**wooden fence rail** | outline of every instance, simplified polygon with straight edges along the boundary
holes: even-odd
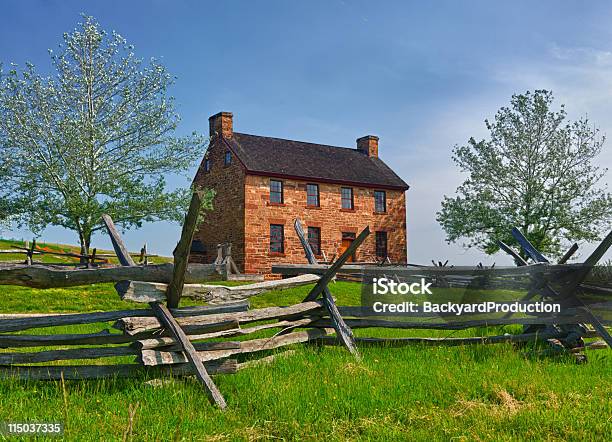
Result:
[[[101,312],[17,316],[0,318],[0,378],[12,377],[29,380],[78,379],[154,376],[196,376],[211,401],[223,409],[227,404],[210,375],[235,373],[260,361],[269,361],[279,349],[301,344],[324,345],[343,345],[359,360],[358,346],[378,345],[391,348],[411,345],[446,346],[489,344],[517,344],[536,341],[561,343],[572,354],[586,349],[607,348],[605,342],[586,343],[581,339],[599,336],[609,342],[606,326],[612,324],[612,318],[592,314],[610,310],[612,287],[604,287],[587,279],[589,268],[565,264],[578,248],[572,246],[558,264],[552,264],[516,230],[512,233],[534,263],[530,264],[505,244],[502,248],[515,258],[518,267],[483,268],[479,267],[414,266],[346,264],[349,257],[370,232],[367,227],[346,251],[331,264],[318,264],[298,220],[295,227],[309,264],[281,264],[273,266],[272,272],[298,277],[239,286],[223,286],[204,283],[221,278],[214,265],[188,265],[188,254],[201,206],[200,195],[194,194],[174,256],[176,264],[136,265],[109,216],[103,217],[121,266],[71,269],[56,265],[28,265],[0,264],[0,284],[40,288],[63,287],[112,282],[122,299],[148,304],[148,308],[127,309]],[[384,276],[398,272],[411,278],[424,277],[443,287],[478,286],[512,288],[518,279],[522,288],[529,281],[522,304],[537,296],[573,301],[560,315],[543,317],[531,315],[490,317],[474,314],[455,319],[423,313],[378,317],[357,306],[338,306],[328,285],[338,272],[359,276],[365,271]],[[355,337],[351,329],[372,328],[453,330],[523,324],[524,333],[454,338],[389,338]],[[250,309],[246,298],[270,291],[306,285],[314,285],[302,302],[292,305]],[[101,324],[101,330],[94,333],[55,333],[54,327],[70,327],[83,324]],[[586,261],[587,266],[595,265],[612,242],[611,233]],[[580,289],[599,295],[597,303],[587,306],[573,298]],[[178,307],[182,297],[206,300],[210,305]],[[107,360],[106,365],[91,365],[82,361]],[[57,361],[79,361],[79,365],[55,365]],[[37,252],[34,243],[29,250],[29,259]],[[52,328],[38,335],[32,330]],[[119,363],[108,362],[109,358],[121,358]],[[144,247],[140,260],[145,262],[146,251]],[[559,280],[561,289],[552,289]],[[585,324],[593,324],[594,330],[588,329]]]
[[[0,285],[15,285],[36,288],[57,288],[111,282],[115,283],[127,280],[143,281],[159,283],[168,283],[172,277],[174,266],[169,263],[143,266],[91,268],[87,269],[82,268],[70,269],[61,266],[47,265],[30,265],[0,264]],[[222,278],[213,264],[189,264],[185,274],[185,283],[201,283]]]

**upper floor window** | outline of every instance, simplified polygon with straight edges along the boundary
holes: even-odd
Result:
[[[342,209],[353,209],[354,207],[353,192],[353,188],[343,187],[341,189],[341,205]]]
[[[283,204],[283,185],[282,181],[274,180],[270,180],[270,202],[274,203]]]
[[[321,255],[321,229],[318,227],[308,227],[308,241],[314,254],[317,255]]]
[[[211,162],[209,158],[206,158],[204,162],[204,168],[205,172],[209,172],[211,169]]]
[[[232,158],[231,153],[228,149],[225,153],[224,160],[224,164],[226,165],[230,165],[231,163]]]
[[[284,253],[284,226],[280,224],[270,224],[270,252],[275,253]]]
[[[387,232],[385,231],[377,231],[376,234],[376,253],[377,257],[383,258],[387,258]]]
[[[375,191],[374,193],[375,205],[375,212],[381,213],[386,212],[386,192],[384,191]]]
[[[316,184],[307,184],[307,205],[310,206],[318,207],[320,203],[319,200],[319,186]]]

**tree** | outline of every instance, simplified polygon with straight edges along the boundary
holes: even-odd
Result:
[[[449,243],[468,238],[467,247],[478,247],[490,255],[498,250],[497,239],[510,244],[516,243],[510,234],[511,228],[517,226],[538,249],[553,256],[560,256],[564,241],[596,240],[604,229],[609,229],[612,218],[612,197],[600,183],[607,170],[599,167],[594,161],[602,149],[605,137],[592,127],[586,117],[569,123],[563,104],[558,111],[552,110],[553,94],[545,89],[513,96],[509,107],[502,107],[497,113],[493,122],[484,121],[490,133],[489,139],[477,141],[471,137],[466,146],[455,146],[452,159],[468,177],[457,189],[454,197],[444,196],[437,219],[445,231]]]
[[[36,233],[50,225],[57,225],[77,232],[83,254],[89,250],[92,233],[102,228],[101,215],[107,212],[122,228],[139,227],[145,221],[168,220],[181,221],[190,195],[189,189],[167,190],[164,173],[185,173],[196,158],[203,155],[206,143],[204,138],[195,134],[181,138],[174,136],[179,119],[167,90],[175,79],[153,58],[146,64],[135,56],[132,48],[118,33],[107,34],[93,17],[86,17],[72,33],[66,33],[58,55],[49,50],[54,75],[42,76],[30,62],[20,73],[13,64],[9,72],[0,72],[0,207],[10,207],[10,212],[19,225],[26,225]]]
[[[10,216],[8,204],[7,202],[0,199],[0,230],[8,226],[10,222],[9,223]]]

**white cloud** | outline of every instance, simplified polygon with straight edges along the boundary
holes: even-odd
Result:
[[[595,48],[583,47],[562,47],[555,43],[550,47],[550,55],[557,60],[568,62],[573,64],[577,62],[581,64],[585,64],[602,67],[612,67],[612,52],[605,50],[600,50]]]

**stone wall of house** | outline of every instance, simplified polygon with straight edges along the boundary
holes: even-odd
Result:
[[[200,241],[204,248],[206,253],[197,253],[192,251],[190,258],[192,262],[209,263],[214,261],[217,255],[217,243],[232,242],[232,258],[240,269],[244,269],[244,241],[245,223],[244,198],[245,180],[244,169],[236,156],[232,154],[231,165],[224,165],[224,157],[227,150],[226,144],[218,137],[211,144],[204,159],[199,168],[194,181],[197,185],[215,190],[216,194],[213,201],[214,210],[206,213],[204,220],[199,229],[194,236],[194,242]],[[205,170],[206,157],[210,160],[210,172]]]
[[[321,231],[321,247],[328,259],[337,253],[342,241],[342,232],[352,232],[358,235],[360,231],[369,225],[372,233],[360,247],[355,256],[356,261],[377,261],[375,246],[375,231],[387,231],[388,253],[391,262],[407,263],[406,213],[405,192],[394,190],[386,190],[387,208],[386,213],[379,214],[374,211],[374,188],[353,187],[354,203],[354,210],[341,210],[341,185],[319,183],[320,207],[307,207],[306,186],[308,182],[282,179],[284,190],[284,202],[280,205],[270,204],[269,197],[270,178],[261,176],[247,175],[245,179],[245,204],[244,209],[246,221],[245,239],[245,272],[270,274],[273,263],[306,263],[303,250],[293,227],[294,218],[300,218],[305,231],[308,226],[319,227]],[[270,253],[270,224],[284,224],[284,254]]]

